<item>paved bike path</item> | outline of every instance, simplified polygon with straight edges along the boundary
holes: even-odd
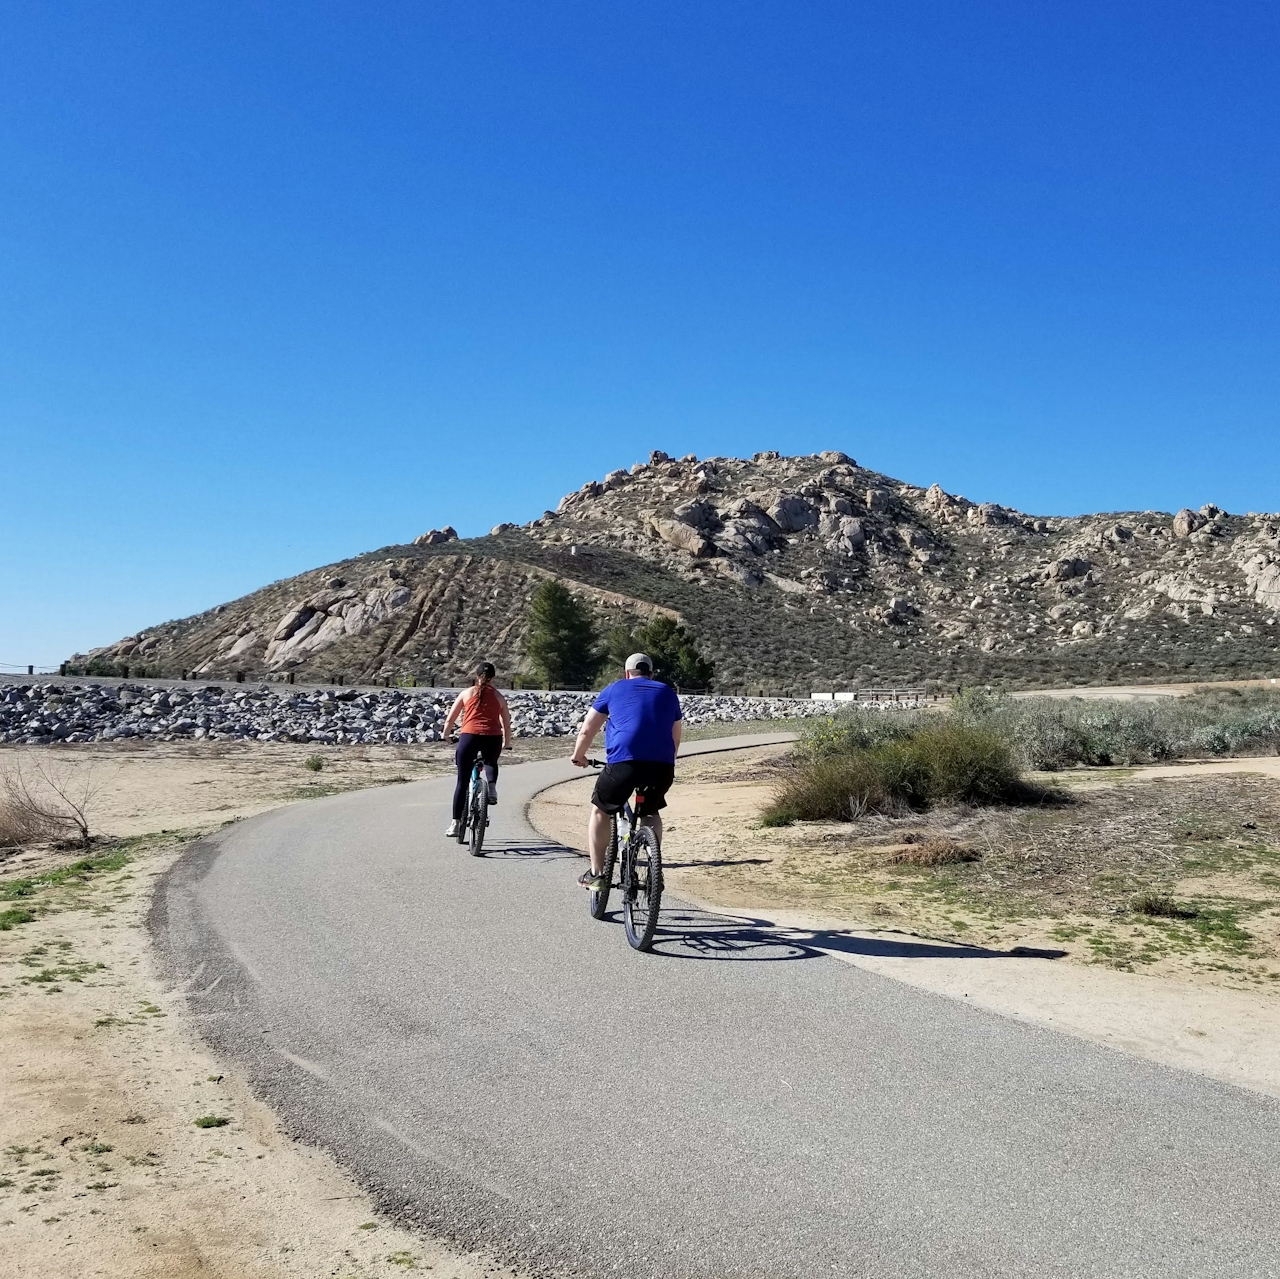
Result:
[[[1280,1248],[1280,1103],[981,1011],[830,959],[814,944],[670,901],[653,956],[632,953],[618,924],[590,921],[576,878],[582,859],[532,833],[522,816],[529,797],[576,770],[558,760],[506,768],[483,860],[443,837],[451,781],[435,780],[314,801],[246,820],[196,847],[170,873],[156,897],[152,925],[210,1041],[246,1063],[254,1083],[295,1134],[330,1147],[390,1212],[464,1245],[482,1247],[527,1270],[676,1279],[769,1279],[1030,1276],[1274,1276]],[[849,934],[818,943],[858,946]]]

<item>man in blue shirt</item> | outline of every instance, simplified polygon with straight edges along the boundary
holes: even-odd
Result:
[[[651,827],[660,845],[663,825],[658,811],[665,807],[665,795],[674,780],[674,763],[682,732],[682,710],[673,688],[652,678],[653,664],[647,654],[635,653],[626,660],[624,678],[612,683],[599,693],[583,722],[571,759],[579,767],[587,766],[587,754],[601,726],[605,726],[607,762],[594,787],[588,833],[591,866],[578,879],[589,890],[603,887],[603,869],[613,815],[619,813],[634,790],[639,793],[644,825]]]

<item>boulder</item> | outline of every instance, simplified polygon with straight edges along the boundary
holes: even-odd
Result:
[[[998,526],[1010,523],[1010,511],[996,503],[982,503],[969,509],[967,513],[969,522],[974,525],[985,526]]]
[[[957,499],[942,489],[939,484],[935,483],[926,490],[924,501],[928,509],[937,515],[950,510],[958,504]]]
[[[1091,562],[1075,557],[1065,556],[1048,565],[1044,573],[1045,581],[1059,581],[1086,576],[1091,570]]]
[[[716,547],[696,529],[677,520],[656,517],[650,520],[650,526],[659,537],[669,544],[698,558],[706,558],[715,554]]]
[[[874,486],[866,491],[865,503],[868,511],[872,514],[885,514],[889,511],[891,503],[891,493],[886,489]]]
[[[782,494],[769,510],[769,516],[783,532],[796,532],[818,525],[818,513],[806,499],[796,494]]]
[[[1246,584],[1257,602],[1274,610],[1280,611],[1280,564],[1272,555],[1264,553],[1256,556],[1247,562],[1244,566]]]
[[[757,463],[777,461],[781,458],[778,451],[774,450],[768,450],[766,451],[760,451],[753,454],[753,462]]]
[[[611,491],[619,488],[623,486],[628,482],[629,478],[628,472],[624,469],[615,469],[607,474],[603,483],[604,488]]]
[[[712,535],[722,522],[717,508],[709,503],[701,501],[690,501],[677,506],[673,512],[674,518],[681,523],[686,524],[706,535]]]
[[[856,462],[843,452],[836,450],[821,451],[817,456],[819,460],[829,465],[856,466]]]
[[[659,450],[653,450],[649,457],[649,465],[654,466],[671,461],[669,456],[665,451]]]
[[[436,545],[459,539],[455,529],[450,526],[446,526],[442,529],[433,529],[414,539],[413,545]]]
[[[822,531],[827,537],[826,545],[831,550],[839,554],[851,555],[866,544],[866,531],[862,520],[848,516],[824,517]]]
[[[1172,527],[1174,536],[1180,538],[1186,538],[1201,528],[1208,522],[1207,517],[1188,508],[1182,508],[1173,518]]]
[[[490,532],[490,535],[497,535],[517,529],[519,525],[509,522],[503,522],[493,527]]]

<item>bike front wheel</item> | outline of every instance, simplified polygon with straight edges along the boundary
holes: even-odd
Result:
[[[472,788],[470,809],[469,850],[471,855],[477,857],[482,856],[485,833],[488,822],[488,803],[487,788],[483,783]]]
[[[612,820],[609,842],[606,850],[603,871],[603,888],[593,889],[589,894],[589,910],[592,917],[598,921],[606,918],[611,888],[617,862],[619,837],[618,821],[616,817]]]
[[[624,850],[622,883],[624,928],[629,944],[637,950],[648,951],[652,945],[658,922],[663,885],[661,857],[657,839],[648,827],[639,827]]]

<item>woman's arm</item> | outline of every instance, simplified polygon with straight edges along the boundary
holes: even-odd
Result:
[[[465,703],[466,695],[465,691],[458,695],[448,713],[442,731],[442,738],[447,738],[455,722],[461,714]]]
[[[503,749],[512,750],[512,728],[510,711],[505,697],[495,689],[499,701],[500,717],[503,729]]]

